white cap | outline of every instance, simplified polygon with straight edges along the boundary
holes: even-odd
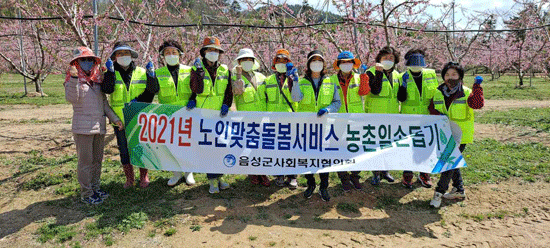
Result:
[[[235,65],[239,65],[238,60],[244,58],[253,58],[254,60],[254,65],[252,69],[253,70],[257,70],[260,66],[260,65],[252,50],[248,48],[244,48],[240,50],[237,57],[235,58],[234,63]]]

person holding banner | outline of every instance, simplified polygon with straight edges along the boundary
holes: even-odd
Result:
[[[233,79],[233,93],[237,111],[266,111],[266,101],[261,99],[258,93],[258,86],[265,81],[265,76],[261,73],[256,71],[260,66],[252,50],[248,48],[244,48],[240,50],[234,62],[235,66],[234,71],[235,76]],[[269,178],[265,175],[250,175],[251,184],[260,184],[267,187],[271,185]]]
[[[472,89],[463,85],[464,69],[458,63],[450,62],[443,67],[441,74],[444,81],[436,90],[428,108],[431,115],[445,115],[460,127],[462,135],[459,149],[462,153],[465,149],[466,145],[473,142],[474,126],[474,114],[473,109],[481,109],[484,104],[483,90],[481,86],[483,79],[481,76],[476,76]],[[441,173],[440,179],[435,190],[433,198],[430,203],[432,207],[439,208],[441,204],[442,198],[449,199],[464,199],[466,196],[464,190],[463,181],[460,169],[456,168]],[[451,179],[453,182],[453,189],[448,193],[446,193]]]
[[[370,94],[366,95],[365,102],[365,112],[368,113],[393,114],[399,114],[399,102],[404,100],[406,96],[406,88],[400,87],[399,80],[399,73],[395,70],[395,66],[399,63],[399,53],[394,47],[386,46],[380,50],[375,59],[376,65],[368,69],[367,74],[371,80],[369,80],[370,90],[371,88]],[[386,180],[389,182],[394,182],[394,179],[388,171],[373,171],[373,176],[371,180],[371,185],[379,185],[381,178]]]
[[[425,57],[425,52],[420,49],[411,49],[406,53],[404,57],[406,61],[405,64],[408,68],[405,72],[401,74],[399,78],[402,88],[406,88],[406,94],[404,95],[404,99],[399,99],[401,102],[401,113],[406,114],[429,115],[428,107],[438,86],[437,76],[435,70],[426,68]],[[414,176],[413,171],[403,171],[402,185],[408,188],[413,188],[412,180]],[[424,188],[431,188],[432,184],[430,176],[428,173],[419,173],[418,180]]]
[[[367,74],[362,74],[354,73],[352,69],[358,69],[361,64],[360,60],[353,55],[350,51],[344,51],[337,55],[337,60],[333,61],[333,66],[337,73],[337,74],[330,76],[329,81],[338,86],[338,93],[342,103],[338,113],[364,113],[363,99],[361,94],[367,95],[370,92],[369,81]],[[360,171],[352,171],[351,173],[347,172],[338,172],[338,175],[341,181],[342,187],[345,192],[349,192],[353,187],[358,190],[362,188],[359,175]]]
[[[128,45],[122,42],[117,42],[105,65],[107,69],[105,73],[101,88],[103,92],[110,95],[110,104],[114,111],[121,120],[124,120],[123,109],[125,103],[136,102],[140,102],[151,103],[155,95],[159,90],[158,82],[154,74],[154,65],[150,60],[146,66],[147,70],[141,67],[135,65],[134,59],[138,59],[138,53]],[[121,161],[126,178],[126,182],[123,188],[128,188],[134,186],[134,173],[129,154],[127,140],[125,132],[115,127],[114,130],[117,138],[117,142],[120,153]],[[140,187],[145,188],[149,186],[148,170],[140,167]]]
[[[158,69],[155,72],[159,84],[158,99],[160,104],[169,104],[173,105],[186,106],[192,93],[189,83],[189,75],[191,68],[188,66],[180,64],[180,56],[183,54],[183,50],[180,44],[174,40],[165,40],[159,48],[159,56],[164,61],[165,66]],[[167,182],[168,186],[175,186],[182,177],[182,172],[173,172],[173,176]],[[194,185],[195,181],[192,172],[185,172],[185,181],[187,185]]]
[[[276,72],[265,79],[267,80],[258,87],[258,93],[261,99],[266,102],[266,111],[273,112],[296,112],[297,108],[297,103],[293,101],[291,94],[295,95],[299,94],[300,87],[293,87],[293,83],[298,81],[298,75],[297,70],[293,65],[290,57],[290,53],[285,49],[278,49],[272,63],[272,69]],[[285,183],[285,176],[277,176],[276,185],[280,187],[287,185],[292,189],[298,188],[297,175],[286,175],[287,179]]]
[[[74,51],[74,57],[71,61],[66,76],[64,84],[66,100],[71,103],[73,108],[72,129],[77,152],[78,160],[77,170],[78,180],[81,187],[81,200],[88,204],[99,204],[110,195],[100,189],[100,179],[104,148],[104,139],[106,131],[106,124],[105,115],[109,118],[111,122],[116,123],[119,131],[123,130],[124,126],[122,122],[109,105],[105,96],[101,91],[101,83],[100,58],[94,55],[90,48],[84,47],[80,47]]]
[[[298,112],[315,112],[319,118],[329,113],[337,113],[340,108],[341,102],[337,83],[330,80],[325,71],[325,60],[322,52],[318,50],[314,50],[308,54],[304,78],[299,79],[300,94],[294,99],[298,104]],[[329,173],[320,173],[319,176],[321,181],[319,193],[323,201],[330,201],[330,196],[328,192],[329,178]],[[316,185],[314,174],[306,174],[307,183],[308,187],[304,193],[304,198],[309,198],[313,195]]]
[[[220,117],[226,116],[233,101],[232,82],[231,73],[227,66],[219,61],[219,55],[225,53],[218,38],[214,37],[206,37],[203,42],[203,46],[200,50],[201,57],[195,60],[190,73],[190,85],[192,92],[191,96],[187,104],[187,109],[199,108],[215,110],[220,110]],[[224,181],[221,174],[214,174],[206,173],[210,183],[209,193],[214,194],[222,190],[229,188],[229,184]]]

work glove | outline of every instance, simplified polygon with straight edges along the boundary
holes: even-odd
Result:
[[[317,114],[318,117],[320,117],[329,112],[328,111],[326,108],[323,108],[319,110]]]
[[[407,88],[407,82],[409,78],[409,76],[408,72],[405,72],[402,77],[402,86],[405,88]]]
[[[113,62],[110,58],[106,61],[105,65],[108,71],[113,72],[114,72],[114,66]]]
[[[286,76],[288,77],[294,82],[298,83],[298,75],[297,68],[294,67],[293,63],[290,62],[286,64],[287,68]]]
[[[195,108],[196,106],[196,100],[190,100],[187,105],[187,110],[191,110]]]
[[[483,77],[481,76],[476,76],[475,79],[474,85],[476,84],[480,85],[483,81]]]
[[[135,99],[134,97],[134,99],[129,102],[132,103],[138,102],[136,97]]]
[[[202,67],[201,58],[196,58],[194,61],[193,65],[197,70],[202,69]]]
[[[149,61],[146,65],[146,67],[147,75],[151,77],[155,77],[154,65],[152,61]]]
[[[224,104],[223,104],[221,108],[220,115],[221,117],[225,117],[227,114],[229,109],[228,105]]]

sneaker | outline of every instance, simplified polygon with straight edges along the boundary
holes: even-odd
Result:
[[[290,189],[296,189],[298,186],[297,179],[295,178],[291,178],[293,179],[290,179],[288,184]]]
[[[322,200],[326,202],[330,201],[330,196],[327,189],[320,189],[319,193],[321,197]]]
[[[190,186],[190,185],[194,185],[196,183],[192,172],[188,172],[184,173],[184,175],[186,184]]]
[[[418,181],[420,182],[423,187],[427,188],[431,188],[432,186],[432,184],[431,179],[429,174],[425,173],[420,173],[418,177]]]
[[[81,201],[87,204],[93,205],[97,205],[102,203],[103,201],[103,199],[96,194],[93,195],[89,197],[83,197],[82,196]]]
[[[108,193],[104,191],[99,189],[100,190],[96,190],[93,192],[103,200],[107,199],[109,196],[109,194]]]
[[[360,182],[359,181],[359,177],[356,177],[352,176],[351,179],[351,181],[353,185],[356,190],[361,190],[362,188],[362,186]]]
[[[433,198],[430,203],[430,207],[431,206],[435,208],[439,208],[441,204],[443,194],[438,192],[435,192]]]
[[[375,186],[380,184],[380,175],[376,172],[374,172],[371,180],[371,185]]]
[[[403,173],[402,185],[407,188],[411,189],[413,187],[412,180],[414,176],[413,173]]]
[[[270,179],[267,176],[263,175],[258,177],[260,178],[260,180],[262,185],[268,187],[271,185]]]
[[[448,199],[464,199],[466,196],[464,191],[458,191],[458,189],[454,187],[453,187],[451,191],[452,192],[446,193],[443,196],[443,198]]]
[[[308,186],[306,190],[305,192],[304,190],[304,197],[307,199],[311,198],[311,197],[313,194],[316,187],[314,186]]]
[[[171,186],[175,186],[179,181],[182,177],[183,176],[181,172],[173,172],[173,176],[168,180],[167,185],[173,187]]]
[[[209,192],[210,193],[212,194],[219,193],[218,180],[216,179],[210,179],[209,182],[210,185]]]
[[[388,171],[385,171],[381,173],[381,178],[386,180],[391,183],[395,181],[395,180]]]
[[[285,185],[285,181],[284,176],[277,176],[276,181],[276,185],[280,187],[286,186]]]
[[[345,192],[350,192],[353,186],[352,185],[350,182],[351,181],[343,181],[341,182],[342,186],[342,187],[344,191]]]
[[[219,188],[222,190],[224,190],[230,188],[230,185],[221,178],[218,179],[219,184]]]

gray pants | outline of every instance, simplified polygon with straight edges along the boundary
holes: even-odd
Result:
[[[78,180],[81,187],[81,198],[89,197],[93,195],[95,190],[99,190],[100,184],[101,169],[104,151],[104,141],[105,135],[103,134],[86,135],[82,134],[74,134],[73,132],[78,158],[78,166],[77,168]]]

